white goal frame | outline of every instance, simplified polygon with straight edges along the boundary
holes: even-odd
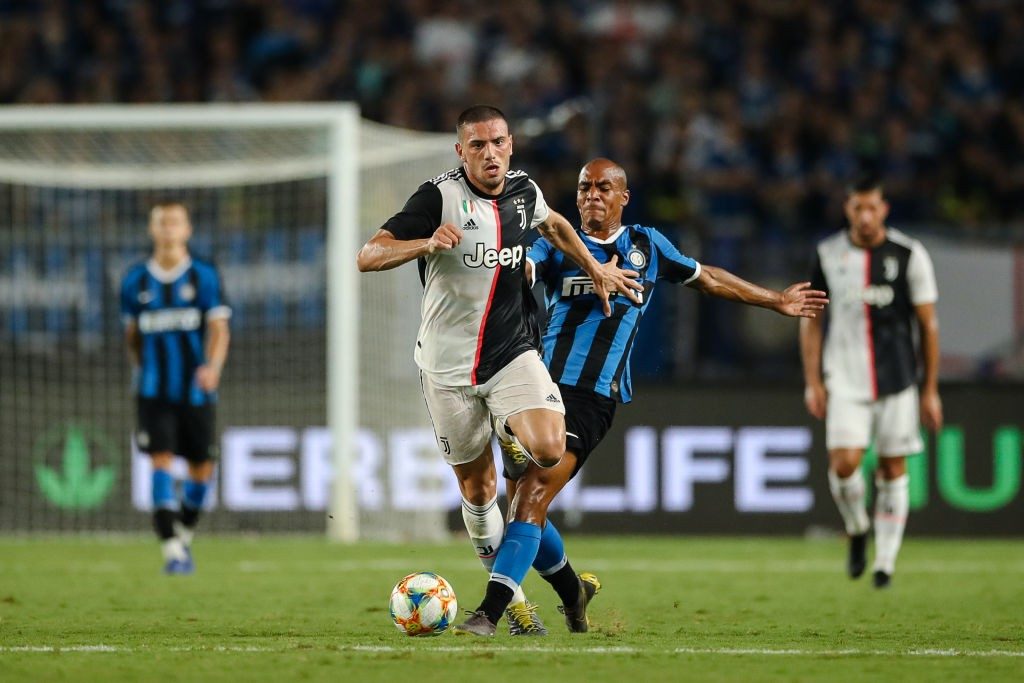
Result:
[[[359,280],[354,263],[359,244],[359,107],[353,103],[268,105],[233,104],[229,105],[24,106],[0,107],[0,130],[116,130],[147,129],[180,130],[217,128],[262,129],[309,127],[327,129],[329,144],[322,159],[282,160],[278,170],[282,179],[326,177],[328,185],[326,240],[328,267],[327,290],[327,419],[332,438],[334,479],[328,509],[327,536],[334,541],[353,542],[359,538],[359,512],[352,475],[359,418]],[[275,180],[265,169],[252,176],[246,167],[227,163],[209,168],[207,174],[184,172],[179,168],[149,169],[141,176],[138,167],[122,166],[98,173],[95,167],[77,174],[73,164],[61,167],[61,185],[80,187],[158,187],[168,184],[234,185],[257,179],[264,182]],[[24,184],[52,184],[52,164],[39,164],[38,168],[17,163],[17,182]],[[0,164],[0,177],[8,177],[13,169]]]

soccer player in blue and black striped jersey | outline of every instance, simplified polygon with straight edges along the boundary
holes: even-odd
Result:
[[[625,170],[608,159],[594,159],[581,170],[577,190],[577,203],[582,223],[580,237],[598,263],[616,263],[635,274],[643,289],[640,303],[613,296],[611,316],[606,315],[586,275],[542,238],[527,253],[527,275],[544,283],[549,319],[543,336],[544,360],[562,395],[566,411],[566,452],[558,464],[544,470],[524,456],[524,450],[515,436],[495,427],[507,462],[520,462],[519,471],[509,472],[510,522],[494,563],[485,598],[471,621],[495,621],[532,565],[552,586],[562,600],[562,610],[571,633],[588,630],[586,606],[601,585],[592,574],[576,575],[566,557],[562,540],[545,513],[554,497],[579,470],[609,429],[618,403],[629,403],[632,393],[629,366],[631,348],[641,320],[659,280],[688,285],[710,295],[774,310],[787,316],[814,317],[827,303],[824,292],[812,290],[808,282],[794,284],[782,292],[761,288],[717,267],[703,265],[683,254],[655,228],[622,224],[622,208],[630,201]],[[463,629],[469,632],[486,635],[487,629]]]
[[[230,307],[226,304],[218,272],[211,264],[192,258],[186,245],[193,232],[187,209],[181,202],[161,202],[151,209],[149,231],[155,248],[150,258],[131,267],[122,280],[121,308],[125,326],[126,342],[136,381],[138,424],[136,438],[139,448],[151,456],[153,468],[152,483],[154,528],[160,540],[167,574],[188,574],[194,570],[190,545],[213,471],[214,412],[221,375],[228,352]],[[175,453],[188,460],[188,478],[182,483],[180,501],[171,469]]]

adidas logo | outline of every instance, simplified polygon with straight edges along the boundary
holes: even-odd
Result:
[[[560,401],[558,397],[557,397],[553,394],[549,394],[546,398],[547,403],[548,402],[555,403],[560,403]]]
[[[472,218],[462,226],[462,230],[477,230],[478,226],[473,219]]]

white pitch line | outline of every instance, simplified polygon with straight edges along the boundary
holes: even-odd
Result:
[[[588,654],[595,655],[635,654],[660,656],[673,655],[823,657],[864,657],[975,658],[1024,658],[1024,651],[998,650],[919,649],[895,650],[848,648],[836,649],[772,648],[683,647],[671,648],[647,648],[631,646],[547,647],[539,645],[501,646],[482,642],[476,645],[438,645],[420,648],[385,645],[358,645],[320,648],[320,652],[408,653],[427,654],[474,653],[487,652],[510,653]],[[131,653],[164,652],[271,653],[286,653],[298,650],[294,648],[250,646],[224,646],[202,647],[174,646],[166,648],[152,647],[135,648],[123,646],[99,645],[23,645],[19,646],[0,646],[0,653]]]
[[[574,565],[594,571],[619,571],[641,573],[687,574],[691,573],[781,575],[806,574],[832,574],[843,571],[842,557],[835,560],[770,560],[766,561],[682,559],[676,560],[643,560],[573,559]],[[232,568],[248,575],[288,571],[311,574],[392,571],[407,573],[418,568],[434,570],[470,570],[480,566],[478,562],[467,560],[452,560],[439,556],[423,560],[403,558],[370,560],[326,560],[294,564],[275,560],[244,560],[221,566],[207,564],[203,567],[228,570]],[[900,565],[900,575],[927,574],[945,575],[954,574],[974,575],[1013,574],[1024,574],[1024,562],[989,563],[973,561],[923,561],[903,560]],[[92,564],[75,564],[72,569],[77,573],[111,574],[127,571],[122,563],[108,561]],[[30,573],[39,571],[38,567],[27,565],[0,562],[0,574]]]
[[[753,561],[731,560],[637,560],[573,559],[575,566],[597,571],[625,571],[643,573],[795,574],[830,574],[842,570],[841,558],[836,560],[785,560]],[[414,569],[417,564],[427,566],[433,560],[382,559],[378,560],[344,560],[304,563],[298,567],[275,561],[242,561],[237,564],[238,571],[245,573],[264,573],[291,570],[306,572],[351,572],[392,570],[403,571]],[[951,561],[945,562],[904,560],[899,568],[902,574],[1024,574],[1024,563],[989,563],[970,561]],[[479,566],[477,562],[439,559],[435,564],[445,569],[471,569]]]
[[[98,653],[119,653],[132,652],[131,648],[105,645],[88,645],[54,646],[22,645],[24,646],[0,646],[0,652],[9,653],[42,653],[65,652]]]

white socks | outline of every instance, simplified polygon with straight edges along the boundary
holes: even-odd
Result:
[[[865,485],[863,477],[858,468],[849,478],[841,478],[831,467],[828,472],[828,477],[830,490],[844,522],[847,533],[852,536],[866,533],[869,529],[870,524],[865,505]]]
[[[876,550],[874,564],[874,571],[881,571],[890,575],[894,573],[895,561],[901,545],[909,509],[909,476],[905,474],[891,481],[876,479],[877,499],[874,518]]]
[[[166,540],[161,543],[161,550],[165,561],[175,560],[184,561],[188,558],[184,545],[180,539],[175,537]]]
[[[174,523],[174,529],[176,537],[181,540],[182,544],[187,548],[191,546],[194,536],[194,529],[191,529],[183,524],[176,520]]]
[[[504,533],[504,520],[495,498],[480,507],[462,499],[462,514],[465,526],[478,557],[489,574],[492,570]],[[525,597],[520,586],[516,591],[510,604],[517,604],[525,601]]]

